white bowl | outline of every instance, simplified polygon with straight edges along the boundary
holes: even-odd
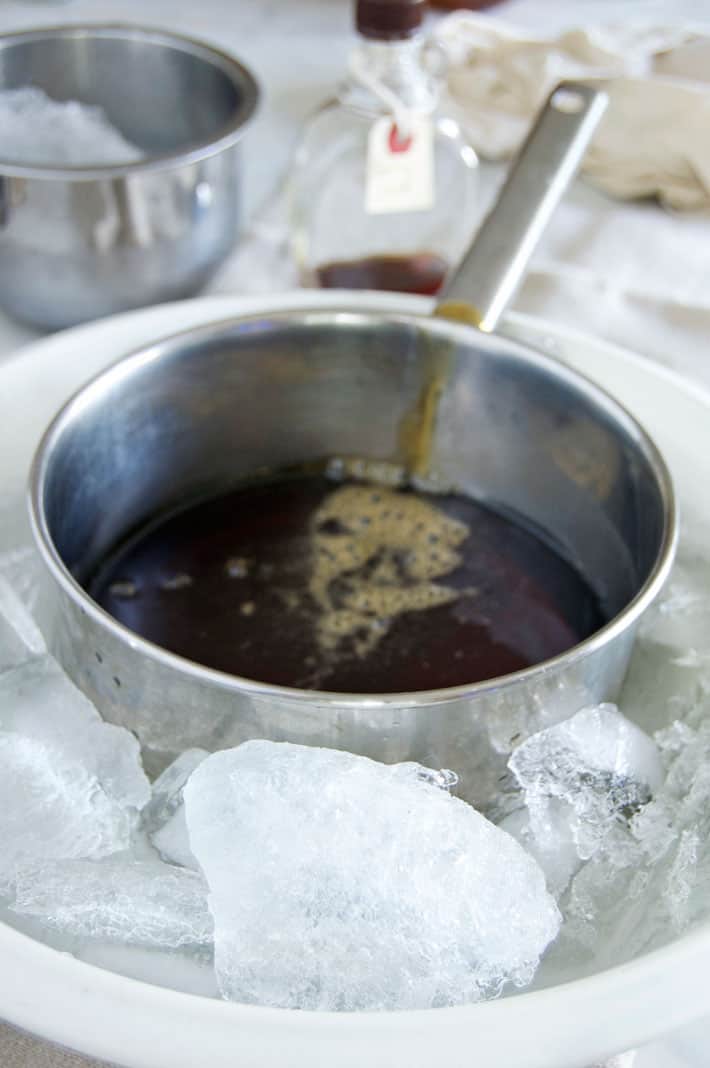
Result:
[[[705,978],[710,966],[710,923],[637,960],[577,981],[478,1005],[414,1012],[354,1014],[328,1014],[266,1009],[236,1005],[143,983],[77,961],[0,924],[0,1016],[15,1025],[82,1052],[130,1068],[276,1068],[336,1064],[340,1068],[428,1068],[440,1062],[452,1068],[577,1068],[643,1043],[706,1013],[710,1007]],[[4,440],[0,458],[0,490],[5,500],[21,490],[38,437],[54,411],[80,383],[126,351],[173,331],[228,315],[309,304],[427,311],[430,303],[419,298],[367,294],[303,293],[262,299],[219,298],[166,306],[107,320],[51,338],[23,351],[0,366],[0,420]],[[670,464],[686,524],[710,527],[710,500],[703,500],[697,488],[710,485],[710,395],[670,372],[632,354],[557,327],[512,315],[506,330],[555,353],[615,394],[652,433]],[[28,537],[25,516],[14,515],[5,524],[0,553]]]

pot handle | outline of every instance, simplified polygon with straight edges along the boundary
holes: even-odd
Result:
[[[435,314],[468,322],[487,332],[492,331],[517,290],[530,258],[552,215],[574,176],[608,103],[607,93],[581,83],[563,82],[554,89],[513,163],[492,210],[483,221],[467,254],[442,291]]]

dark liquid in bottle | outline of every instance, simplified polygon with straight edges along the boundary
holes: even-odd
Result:
[[[326,288],[368,289],[405,292],[421,295],[435,295],[441,287],[448,269],[447,262],[434,253],[423,252],[406,256],[371,256],[358,260],[332,262],[317,269],[316,275],[319,286]]]
[[[112,553],[87,585],[93,598],[128,628],[163,647],[207,666],[261,681],[309,689],[364,693],[416,691],[472,683],[524,668],[564,651],[598,629],[605,621],[596,596],[577,572],[543,541],[522,526],[463,496],[396,492],[373,485],[338,483],[321,476],[305,476],[251,485],[160,518]]]

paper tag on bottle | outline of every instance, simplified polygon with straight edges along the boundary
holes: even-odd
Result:
[[[368,140],[365,200],[365,211],[370,214],[383,214],[431,209],[434,202],[433,129],[430,116],[412,116],[405,137],[401,137],[396,124],[390,116],[375,120],[370,130]]]

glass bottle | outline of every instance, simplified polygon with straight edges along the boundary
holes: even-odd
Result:
[[[356,24],[361,40],[351,57],[348,76],[335,97],[316,112],[306,127],[294,157],[290,187],[292,247],[302,281],[305,285],[396,290],[433,295],[471,242],[474,217],[477,159],[455,120],[439,112],[442,56],[427,43],[421,31],[426,0],[356,0]]]

